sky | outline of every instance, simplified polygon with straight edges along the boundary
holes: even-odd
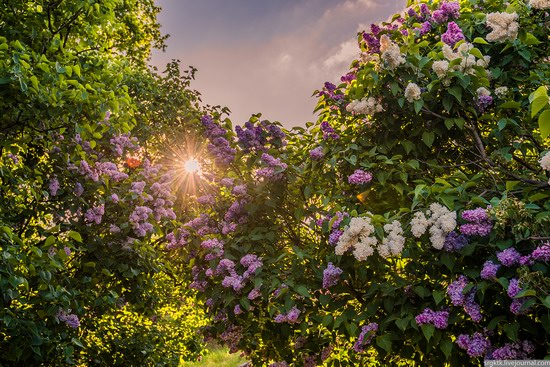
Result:
[[[230,117],[234,125],[242,125],[254,113],[262,113],[262,118],[281,122],[285,127],[304,126],[306,121],[315,121],[314,109],[316,104],[316,98],[312,96],[315,90],[321,89],[325,81],[338,82],[341,75],[346,73],[352,60],[358,56],[357,32],[366,29],[374,22],[379,22],[404,9],[407,0],[156,0],[157,4],[163,8],[158,18],[164,34],[169,34],[166,52],[154,51],[151,63],[162,70],[166,63],[174,59],[180,59],[182,67],[193,66],[198,69],[192,88],[200,91],[204,103],[229,107],[232,112]]]

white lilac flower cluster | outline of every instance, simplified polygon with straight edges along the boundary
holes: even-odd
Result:
[[[494,92],[496,96],[500,98],[504,98],[507,94],[508,93],[508,89],[506,86],[503,86],[495,88]]]
[[[342,255],[347,251],[353,248],[353,254],[357,260],[362,261],[374,253],[374,248],[377,244],[377,240],[374,236],[375,229],[371,222],[371,219],[367,217],[355,217],[350,220],[350,224],[346,226],[336,245],[335,250],[336,255]]]
[[[459,45],[456,51],[447,44],[443,44],[442,51],[446,60],[439,60],[434,62],[432,66],[433,70],[440,79],[442,79],[444,85],[450,85],[450,79],[446,76],[453,71],[459,71],[465,74],[475,75],[476,71],[473,66],[480,66],[486,68],[489,64],[490,60],[490,56],[484,56],[483,59],[478,59],[469,52],[473,49],[472,43],[464,42]],[[461,59],[460,64],[450,66],[450,62],[456,59]]]
[[[535,9],[550,9],[550,0],[530,0],[529,3],[530,6]]]
[[[421,98],[421,90],[419,86],[417,84],[410,82],[406,87],[404,93],[406,100],[411,103]]]
[[[405,59],[403,54],[402,54],[398,45],[392,42],[390,38],[386,35],[382,35],[380,39],[380,47],[381,57],[385,62],[388,67],[388,69],[393,70],[398,66],[405,63]]]
[[[391,256],[396,256],[400,255],[403,249],[405,243],[405,239],[403,235],[403,230],[400,222],[396,220],[392,221],[394,222],[384,225],[384,230],[387,235],[384,239],[382,243],[378,247],[378,251],[380,255],[385,258]]]
[[[447,234],[454,230],[457,224],[457,213],[449,210],[445,207],[437,203],[432,203],[426,213],[416,212],[411,222],[411,233],[417,238],[423,235],[429,227],[430,239],[433,247],[437,249],[442,249],[444,245]]]
[[[539,161],[541,168],[547,171],[550,171],[550,151],[546,153]],[[550,184],[550,179],[549,182],[549,186]]]
[[[518,14],[514,12],[515,13],[497,12],[487,14],[486,19],[486,25],[493,30],[486,36],[487,41],[492,42],[501,42],[509,40],[515,40],[519,31]]]
[[[347,105],[346,108],[347,112],[352,112],[358,114],[372,115],[375,113],[384,111],[384,109],[379,101],[373,97],[365,97],[360,100],[354,100]]]

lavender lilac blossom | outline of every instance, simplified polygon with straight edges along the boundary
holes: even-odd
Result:
[[[514,248],[512,247],[497,253],[497,259],[505,266],[510,267],[515,265],[519,263],[521,256],[521,254]]]
[[[490,260],[487,260],[484,264],[480,274],[482,279],[490,280],[491,279],[496,279],[496,275],[500,267],[500,264],[497,264]]]
[[[429,308],[425,308],[423,312],[415,317],[415,320],[418,325],[430,324],[435,326],[438,329],[446,329],[448,325],[449,311],[434,311]]]
[[[358,169],[354,171],[354,173],[349,176],[348,177],[348,183],[353,184],[365,184],[371,181],[372,179],[372,175],[370,172],[364,171],[360,169]]]
[[[454,22],[449,22],[447,31],[441,35],[441,40],[445,43],[452,47],[458,42],[465,39],[465,38],[459,26]]]
[[[478,208],[471,210],[467,210],[462,213],[462,218],[470,223],[460,225],[460,232],[467,236],[480,236],[484,237],[489,235],[492,229],[492,222],[489,217],[486,210],[482,208]]]
[[[321,130],[323,134],[323,138],[324,140],[328,140],[330,139],[335,140],[339,139],[339,135],[337,134],[335,130],[327,121],[323,121],[321,124]]]
[[[465,334],[458,335],[456,342],[459,347],[467,352],[470,357],[474,358],[483,357],[489,352],[491,348],[491,344],[487,337],[483,334],[479,332],[475,332],[471,337]]]
[[[329,289],[329,288],[338,284],[340,277],[343,272],[340,268],[333,265],[332,262],[329,262],[327,267],[323,272],[323,288],[325,289]]]
[[[448,252],[455,252],[460,250],[465,247],[468,243],[468,241],[467,237],[461,234],[459,234],[455,231],[452,231],[446,236],[445,241],[443,247],[444,250]]]
[[[359,353],[365,351],[367,346],[371,342],[375,335],[378,328],[378,323],[370,323],[364,326],[363,326],[360,334],[357,340],[354,344],[353,348],[354,348],[355,352]]]

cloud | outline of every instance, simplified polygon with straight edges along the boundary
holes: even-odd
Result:
[[[356,36],[357,28],[361,23],[368,24],[382,20],[404,7],[405,0],[396,1],[378,0],[348,0],[335,3],[328,0],[303,0],[290,5],[274,19],[266,20],[266,26],[271,23],[271,34],[264,29],[257,32],[266,32],[262,37],[243,38],[229,43],[223,41],[200,44],[189,53],[178,49],[176,58],[183,60],[184,65],[192,65],[198,68],[197,80],[192,86],[202,92],[204,101],[210,104],[228,106],[233,112],[231,117],[235,124],[243,124],[252,113],[262,112],[264,118],[281,121],[286,127],[300,125],[316,119],[312,112],[317,100],[311,97],[313,91],[320,88],[325,81],[336,81],[342,75],[346,73],[351,62],[359,53]]]

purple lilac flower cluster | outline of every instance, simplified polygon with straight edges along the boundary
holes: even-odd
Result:
[[[345,97],[344,96],[343,94],[336,93],[338,90],[337,86],[332,83],[328,82],[325,82],[324,85],[323,89],[318,93],[318,97],[324,96],[328,98],[332,99],[336,101],[341,100]]]
[[[349,175],[348,178],[348,183],[353,184],[365,184],[371,181],[372,179],[372,175],[370,172],[364,171],[360,169],[356,169],[353,174]]]
[[[425,308],[423,312],[415,317],[415,320],[418,325],[430,324],[435,326],[438,329],[446,329],[448,325],[449,312],[445,310],[443,311],[434,311],[429,308]]]
[[[230,146],[230,142],[226,138],[226,131],[215,122],[211,116],[205,115],[200,119],[205,129],[205,135],[211,141],[208,145],[208,149],[218,164],[228,164],[233,161],[237,151]]]
[[[224,242],[221,240],[217,239],[213,238],[215,239],[209,239],[205,240],[201,243],[201,247],[210,251],[210,252],[205,255],[205,261],[210,261],[216,258],[223,256],[224,252]]]
[[[267,151],[266,144],[270,143],[278,145],[284,145],[285,133],[276,125],[264,120],[258,125],[254,125],[254,122],[249,121],[244,124],[244,129],[240,126],[236,126],[235,130],[238,138],[238,144],[242,147],[245,152],[256,151]]]
[[[470,357],[474,358],[483,357],[490,351],[491,347],[491,343],[487,337],[483,334],[479,332],[475,332],[474,334],[470,336],[465,334],[462,334],[457,337],[456,342],[459,347],[467,352]]]
[[[167,243],[166,248],[169,250],[171,250],[183,247],[187,244],[189,239],[190,233],[186,229],[182,228],[181,228],[176,231],[171,232],[166,235],[166,239]]]
[[[512,343],[507,343],[503,346],[492,351],[492,353],[486,359],[501,360],[524,360],[529,359],[530,356],[536,349],[533,343],[529,341],[519,341]]]
[[[344,83],[348,83],[348,84],[352,82],[352,81],[356,79],[356,73],[354,72],[348,72],[347,74],[342,76],[341,79],[342,82]]]
[[[542,244],[535,249],[530,256],[531,259],[543,262],[549,262],[550,260],[550,242],[547,242]]]
[[[489,235],[492,229],[492,222],[489,217],[486,210],[482,208],[477,208],[472,210],[465,210],[462,214],[463,219],[469,222],[460,226],[460,232],[467,236],[473,236],[475,235],[484,237]]]
[[[79,197],[84,193],[84,189],[81,183],[77,182],[75,185],[74,191],[75,196]]]
[[[310,156],[313,160],[321,160],[324,156],[323,148],[319,146],[313,149],[309,152]]]
[[[465,247],[468,243],[468,238],[464,235],[460,234],[455,231],[453,231],[446,235],[445,241],[443,247],[444,250],[448,252],[455,252],[460,250]]]
[[[204,236],[210,234],[215,234],[219,232],[219,230],[216,225],[216,224],[208,215],[203,213],[198,217],[188,222],[183,225],[185,227],[189,227],[196,231],[199,236]]]
[[[242,337],[242,330],[240,327],[233,325],[229,325],[224,332],[220,334],[220,338],[229,349],[229,353],[234,353],[238,351],[238,345]]]
[[[205,194],[207,195],[203,195],[197,198],[197,203],[201,205],[206,205],[211,206],[215,204],[215,200],[214,196],[210,194]]]
[[[477,110],[481,113],[484,113],[493,102],[493,97],[489,95],[482,94],[482,95],[477,96],[476,101],[476,106]]]
[[[135,234],[139,237],[143,237],[149,232],[153,231],[153,225],[148,222],[149,216],[153,213],[152,209],[146,206],[136,206],[132,213],[129,217],[129,222],[133,229]]]
[[[56,316],[59,321],[64,322],[68,326],[75,329],[79,327],[80,326],[80,322],[78,316],[74,314],[68,313],[67,312],[63,310],[59,310]]]
[[[458,42],[465,39],[465,38],[460,27],[454,22],[449,22],[448,25],[447,31],[441,35],[441,40],[445,43],[452,47]]]
[[[263,153],[261,157],[262,161],[269,167],[260,168],[256,173],[259,177],[263,177],[269,179],[278,180],[283,177],[283,171],[287,169],[288,165],[280,160],[279,158],[275,158],[267,153]]]
[[[285,323],[294,324],[298,322],[298,319],[301,312],[295,305],[289,312],[285,314],[281,313],[275,316],[274,321],[274,322],[279,323]]]
[[[442,24],[449,21],[454,19],[458,19],[460,15],[460,6],[458,2],[445,2],[441,4],[440,9],[433,11],[432,18],[435,23]]]
[[[354,348],[355,352],[359,353],[365,351],[367,346],[368,346],[374,337],[378,328],[378,323],[370,323],[364,326],[363,326],[360,334],[357,340],[354,344],[353,348]]]
[[[478,322],[482,319],[480,307],[474,300],[475,294],[475,288],[471,289],[467,294],[464,294],[464,289],[468,284],[468,280],[464,275],[460,275],[458,279],[454,282],[450,283],[447,289],[447,293],[450,298],[453,305],[458,306],[463,306],[465,312],[471,317],[473,321]]]
[[[263,264],[262,259],[256,255],[252,254],[247,254],[241,259],[240,263],[245,269],[242,275],[239,275],[235,269],[235,263],[228,259],[221,259],[216,269],[215,274],[225,276],[222,282],[222,286],[226,288],[233,288],[234,291],[239,292],[244,287],[246,283],[256,272]],[[254,291],[250,293],[255,299]],[[259,288],[257,291],[259,296]]]
[[[497,259],[505,266],[510,267],[520,263],[521,255],[515,248],[511,247],[509,248],[504,250],[497,253]]]
[[[316,222],[317,226],[321,227],[325,221],[329,222],[332,221],[330,228],[328,228],[331,232],[329,236],[329,244],[333,245],[337,244],[340,237],[343,233],[343,230],[338,229],[340,225],[345,217],[349,217],[349,214],[344,212],[336,212],[334,216],[337,217],[333,220],[332,220],[333,216],[328,214],[326,217],[318,219]]]
[[[102,222],[102,218],[104,214],[105,209],[105,205],[104,204],[100,204],[100,205],[92,207],[85,212],[85,219],[90,226],[92,223],[99,224]]]
[[[136,137],[131,138],[129,133],[117,135],[110,139],[111,148],[117,156],[122,156],[125,149],[133,150],[138,148],[137,141]]]
[[[339,139],[339,135],[338,135],[333,127],[327,121],[323,121],[320,126],[323,134],[323,139],[326,140],[330,139],[335,140]]]
[[[323,288],[325,289],[329,289],[329,288],[338,284],[340,277],[343,272],[339,267],[334,266],[332,262],[329,262],[327,267],[323,272]]]
[[[512,278],[509,283],[507,291],[508,296],[513,299],[510,308],[510,312],[516,315],[519,315],[527,313],[528,309],[522,310],[523,306],[527,300],[532,297],[514,298],[523,290],[520,286],[520,281],[516,278]]]
[[[495,279],[498,271],[500,267],[500,264],[497,264],[490,260],[487,260],[484,264],[480,274],[482,279],[490,280],[491,279]]]
[[[236,231],[239,225],[245,224],[248,219],[245,208],[247,202],[244,198],[239,200],[235,200],[228,209],[224,216],[224,220],[222,224],[222,234],[225,235]]]
[[[208,282],[204,280],[201,279],[202,270],[204,270],[197,266],[193,266],[191,270],[191,274],[193,279],[189,286],[190,289],[194,289],[200,292],[204,292],[205,291],[208,284]],[[213,304],[213,299],[212,302]]]
[[[49,181],[49,187],[48,185],[49,192],[51,196],[56,196],[60,188],[60,184],[57,178],[55,177]]]

